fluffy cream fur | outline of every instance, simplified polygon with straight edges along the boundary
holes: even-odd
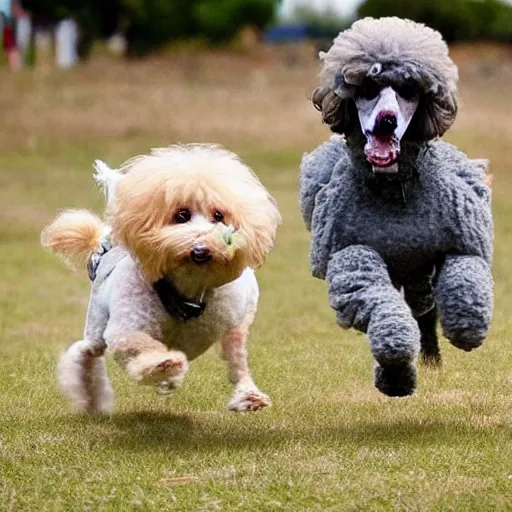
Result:
[[[220,342],[235,392],[229,404],[230,409],[238,411],[258,410],[271,404],[270,398],[259,390],[252,379],[248,365],[246,347],[250,325],[254,319],[259,293],[253,270],[263,264],[274,243],[277,228],[281,220],[276,203],[251,170],[232,153],[218,146],[193,144],[153,150],[151,154],[131,159],[116,172],[97,160],[95,180],[105,188],[107,201],[106,224],[90,212],[80,210],[64,212],[42,232],[42,245],[59,254],[69,263],[83,263],[100,247],[101,237],[108,231],[115,246],[102,257],[92,289],[84,338],[70,346],[61,357],[57,374],[61,387],[77,409],[88,412],[104,412],[111,409],[113,401],[103,356],[107,348],[131,378],[140,383],[156,385],[161,392],[179,387],[188,370],[188,362],[201,354],[216,342]],[[200,318],[183,322],[167,313],[151,285],[162,277],[169,279],[189,299],[204,300],[207,306]],[[212,257],[207,263],[194,261],[192,251],[198,247],[208,247]],[[190,212],[190,221],[180,223],[175,214],[185,209]]]
[[[76,342],[65,352],[61,355],[57,370],[58,379],[61,390],[72,399],[73,406],[78,412],[100,412],[109,413],[113,408],[113,392],[106,372],[105,359],[97,356],[102,353],[96,353],[87,340],[81,340]]]
[[[42,231],[41,238],[41,245],[55,253],[60,257],[72,268],[76,269],[85,265],[89,256],[99,248],[102,235],[104,231],[104,226],[100,218],[88,211],[83,209],[79,210],[67,210],[63,212],[48,226]]]
[[[281,220],[276,203],[250,169],[240,161],[236,155],[217,146],[209,145],[186,145],[153,150],[151,154],[130,159],[120,170],[124,175],[117,186],[115,197],[108,207],[107,214],[112,230],[113,240],[123,246],[137,258],[146,274],[152,280],[156,280],[182,265],[188,259],[192,244],[197,241],[198,234],[192,223],[178,224],[172,221],[174,214],[181,209],[187,208],[210,219],[216,210],[222,212],[226,223],[231,225],[243,235],[234,253],[215,232],[203,233],[203,240],[216,256],[218,284],[231,281],[238,276],[245,267],[257,268],[262,265],[274,242],[276,230]]]
[[[121,179],[109,180],[116,181],[115,198],[113,191],[108,192],[112,200],[108,203],[107,214],[114,242],[123,246],[136,258],[149,279],[154,281],[182,266],[198,236],[196,227],[189,223],[179,224],[173,222],[173,215],[181,209],[187,208],[209,218],[217,211],[223,212],[226,224],[232,225],[239,234],[233,247],[227,245],[215,229],[201,234],[204,242],[215,255],[217,286],[236,279],[245,267],[256,268],[261,266],[274,243],[276,231],[281,219],[276,203],[254,174],[235,154],[215,145],[192,144],[152,150],[150,155],[139,156],[129,160],[119,169]],[[89,256],[98,249],[101,238],[106,228],[97,216],[86,210],[67,210],[58,216],[55,221],[42,231],[42,246],[56,253],[74,268],[86,262]]]

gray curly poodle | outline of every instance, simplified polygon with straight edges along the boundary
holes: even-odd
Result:
[[[300,191],[301,212],[312,236],[310,258],[312,275],[327,281],[329,302],[341,327],[357,329],[367,334],[375,363],[375,386],[388,396],[405,396],[414,393],[417,383],[415,362],[421,349],[424,361],[439,365],[440,358],[436,329],[438,316],[444,335],[456,347],[468,352],[480,346],[488,333],[493,310],[493,283],[491,271],[493,232],[490,189],[487,182],[487,160],[473,160],[450,144],[437,140],[454,122],[457,112],[457,68],[448,55],[448,48],[439,33],[421,24],[397,18],[365,18],[354,23],[351,28],[339,34],[328,52],[319,54],[323,64],[319,85],[312,94],[312,101],[334,134],[330,140],[304,156],[301,164]]]

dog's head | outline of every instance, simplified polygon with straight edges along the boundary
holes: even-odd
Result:
[[[199,283],[204,287],[217,287],[238,277],[245,267],[257,268],[262,265],[273,245],[277,228],[281,220],[276,203],[251,170],[232,153],[218,146],[195,144],[153,150],[150,155],[137,157],[128,161],[121,169],[123,175],[117,184],[115,196],[106,209],[112,229],[113,240],[126,248],[139,263],[141,268],[151,282],[178,273]]]
[[[369,79],[361,84],[354,99],[356,106],[361,129],[366,138],[367,142],[364,149],[367,160],[377,172],[397,172],[397,162],[400,152],[400,142],[406,131],[419,104],[419,92],[415,90],[413,86],[402,86],[398,87],[386,84],[380,84],[373,80]]]
[[[397,18],[365,18],[354,23],[351,28],[339,34],[329,51],[319,55],[322,61],[321,84],[313,93],[312,102],[322,113],[323,120],[335,132],[349,136],[360,132],[366,137],[365,156],[375,172],[397,173],[401,140],[426,141],[442,135],[454,122],[457,111],[457,68],[448,55],[448,48],[439,33],[421,24]]]

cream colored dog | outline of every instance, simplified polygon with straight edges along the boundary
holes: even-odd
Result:
[[[114,172],[101,162],[97,162],[96,180],[104,186],[107,198],[106,223],[86,210],[65,210],[42,232],[42,245],[57,253],[73,266],[88,265],[92,288],[83,340],[75,342],[62,355],[58,369],[59,384],[77,409],[89,412],[106,412],[112,409],[112,392],[103,356],[106,349],[112,352],[115,360],[125,368],[130,377],[141,383],[155,385],[164,392],[180,385],[186,375],[189,362],[203,353],[214,343],[220,342],[223,356],[228,366],[229,378],[236,388],[228,408],[238,411],[250,411],[269,406],[272,402],[253,382],[247,361],[247,346],[248,333],[256,312],[259,292],[254,270],[262,265],[273,245],[277,228],[281,221],[276,203],[249,168],[234,154],[216,145],[193,144],[153,150],[150,155],[135,157]]]

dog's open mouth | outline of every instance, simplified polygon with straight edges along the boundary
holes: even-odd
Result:
[[[395,135],[377,135],[371,132],[366,134],[367,140],[365,147],[365,154],[368,161],[373,167],[373,171],[376,173],[394,173],[398,172],[398,166],[395,165],[400,153],[400,141]]]

